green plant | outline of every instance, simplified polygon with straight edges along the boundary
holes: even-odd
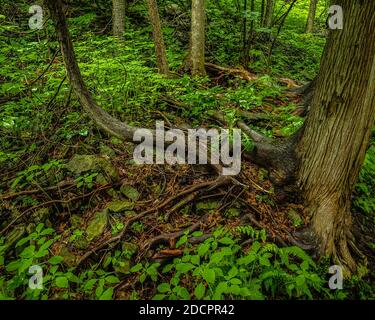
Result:
[[[235,238],[223,229],[218,229],[213,233],[213,237],[207,239],[194,250],[189,249],[188,238],[187,234],[181,237],[178,247],[185,246],[184,255],[180,258],[175,258],[172,263],[165,266],[162,271],[164,281],[158,285],[155,299],[263,299],[268,296],[291,298],[312,298],[318,294],[329,296],[328,290],[324,288],[324,282],[317,273],[317,266],[309,256],[301,249],[296,247],[280,248],[273,244],[267,243],[262,244],[255,240],[248,252],[243,253]],[[143,284],[149,272],[147,268],[139,264],[132,269],[135,272],[141,272],[140,280]],[[159,264],[154,264],[152,268],[153,280],[157,278],[156,268]],[[249,235],[253,234],[250,229],[238,229]]]
[[[99,173],[87,173],[82,176],[80,176],[77,178],[75,180],[77,187],[78,188],[83,187],[89,189],[90,189],[93,187],[94,179],[98,174]]]
[[[4,275],[0,277],[0,299],[11,298],[15,296],[16,291],[22,290],[21,297],[29,299],[46,298],[48,289],[46,289],[46,284],[51,280],[58,276],[58,265],[62,260],[60,256],[55,256],[48,259],[50,255],[49,249],[54,242],[60,237],[58,236],[53,236],[54,232],[53,228],[45,228],[43,223],[36,226],[34,231],[27,236],[19,240],[15,245],[15,249],[17,253],[17,258],[8,262],[7,253],[9,247],[5,244],[0,247],[0,265],[5,265],[5,271]],[[43,280],[44,289],[41,290],[37,289],[33,290],[28,286],[31,275],[29,275],[29,268],[34,265],[42,268],[44,273]]]

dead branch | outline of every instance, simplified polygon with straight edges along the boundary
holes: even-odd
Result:
[[[25,216],[31,212],[37,209],[55,204],[66,204],[86,198],[91,196],[97,193],[97,192],[111,188],[114,185],[110,184],[107,184],[97,189],[92,191],[89,193],[85,194],[65,200],[57,199],[45,202],[41,204],[36,205],[30,208],[23,212],[11,221],[4,229],[0,231],[0,235],[4,234],[11,226],[21,218]]]
[[[206,66],[207,71],[213,71],[217,73],[224,73],[229,74],[233,76],[241,78],[242,80],[249,81],[257,80],[258,78],[259,77],[242,68],[228,68],[220,66],[215,64],[209,63],[205,63],[205,68]]]
[[[201,183],[187,188],[182,191],[176,195],[168,198],[160,204],[141,213],[127,220],[122,230],[119,234],[115,236],[110,238],[99,245],[88,251],[81,257],[76,266],[78,266],[89,257],[94,253],[103,248],[113,243],[116,245],[123,238],[127,231],[129,226],[134,222],[139,220],[147,215],[163,208],[170,203],[176,199],[184,195],[187,195],[199,189],[208,188],[207,190],[211,190],[219,186],[232,182],[232,180],[228,177],[221,176],[215,180]]]
[[[45,191],[52,191],[67,187],[70,187],[75,185],[75,183],[68,181],[64,181],[55,186],[47,187],[42,190],[40,189],[26,190],[14,193],[7,194],[2,196],[0,196],[0,200],[7,200],[18,197],[19,196],[36,194]]]

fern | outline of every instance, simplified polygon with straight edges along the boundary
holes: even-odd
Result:
[[[239,226],[234,230],[237,232],[245,235],[252,239],[256,240],[260,240],[263,242],[265,242],[267,237],[266,232],[263,228],[262,230],[257,230],[252,227],[247,225],[248,226]]]

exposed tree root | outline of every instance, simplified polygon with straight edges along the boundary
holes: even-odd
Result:
[[[228,68],[217,65],[210,63],[205,63],[206,70],[209,72],[214,72],[219,74],[219,77],[217,78],[218,82],[223,76],[230,74],[229,75],[236,77],[240,77],[239,78],[246,81],[251,81],[259,79],[257,78],[259,77],[254,74],[250,73],[250,72],[243,68]]]
[[[88,193],[75,197],[65,200],[57,199],[45,202],[34,206],[26,210],[20,214],[9,223],[4,229],[0,231],[0,235],[4,234],[7,230],[9,230],[11,226],[23,217],[24,217],[33,211],[37,210],[37,209],[53,205],[54,204],[66,204],[87,198],[101,191],[106,190],[112,187],[114,185],[110,184],[109,184],[102,186]]]
[[[79,260],[77,266],[78,266],[88,258],[94,253],[110,244],[114,244],[115,245],[121,241],[127,232],[129,227],[133,222],[138,221],[145,216],[163,208],[175,200],[183,196],[189,195],[197,190],[204,188],[208,188],[205,190],[211,190],[218,187],[218,186],[222,186],[231,182],[231,178],[222,176],[213,181],[209,181],[194,185],[185,189],[176,195],[168,198],[164,201],[158,205],[143,212],[131,218],[126,221],[124,227],[121,232],[117,235],[108,239],[97,246],[86,252]]]
[[[85,110],[101,129],[125,141],[133,142],[134,133],[139,129],[129,125],[114,118],[97,105],[82,78],[75,56],[72,41],[68,31],[66,20],[60,1],[46,0],[50,12],[56,26],[60,42],[63,59],[72,87],[80,103]],[[300,155],[296,155],[296,148],[300,145],[301,135],[305,133],[303,127],[297,134],[290,138],[281,140],[271,140],[253,130],[242,121],[238,121],[236,125],[244,131],[254,142],[254,148],[245,154],[247,158],[269,170],[271,179],[277,188],[281,188],[290,194],[296,194],[296,176],[301,174],[298,170]],[[111,243],[116,243],[121,240],[131,223],[165,206],[180,196],[191,194],[200,188],[193,186],[184,193],[166,200],[161,204],[142,213],[128,220],[120,234],[107,240],[99,246],[89,251],[80,259],[79,265],[93,253]],[[206,64],[207,71],[219,73],[219,79],[224,73],[249,81],[258,78],[246,70],[225,68],[212,64]],[[351,265],[352,261],[346,241],[338,237],[338,243],[332,243],[332,248],[328,250],[323,249],[322,253],[329,253],[337,257],[335,250],[339,250],[341,257]],[[214,184],[219,184],[232,182],[240,184],[235,178],[223,178],[224,180],[217,179]],[[219,112],[214,115],[216,120],[225,123],[225,117]],[[218,174],[222,173],[222,165],[211,165]],[[185,201],[191,201],[196,197],[191,195]],[[305,98],[305,105],[309,105],[310,98]],[[293,1],[287,13],[290,11],[296,1]],[[184,205],[183,201],[176,209]],[[302,195],[306,197],[305,191],[302,191]],[[311,148],[315,153],[317,148]],[[273,43],[270,50],[272,52]]]
[[[146,243],[142,249],[142,255],[143,255],[151,248],[161,243],[169,243],[170,247],[171,248],[175,248],[175,244],[176,240],[187,232],[191,233],[199,229],[200,227],[208,217],[209,216],[205,215],[199,221],[195,223],[191,226],[183,230],[179,231],[169,234],[162,234],[153,238]]]

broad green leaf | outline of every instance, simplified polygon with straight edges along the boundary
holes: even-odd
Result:
[[[106,289],[100,297],[99,300],[111,300],[112,298],[114,289],[112,287],[107,289]]]
[[[55,279],[55,283],[58,288],[67,288],[69,287],[69,283],[68,279],[64,276],[60,276]]]
[[[210,269],[205,269],[203,273],[203,277],[209,284],[213,284],[215,281],[215,274],[214,270]]]
[[[160,284],[157,288],[157,290],[161,293],[166,293],[171,291],[171,289],[169,283],[164,283]]]
[[[197,287],[195,288],[194,293],[197,299],[201,299],[203,298],[205,294],[206,288],[203,283],[199,283]]]

